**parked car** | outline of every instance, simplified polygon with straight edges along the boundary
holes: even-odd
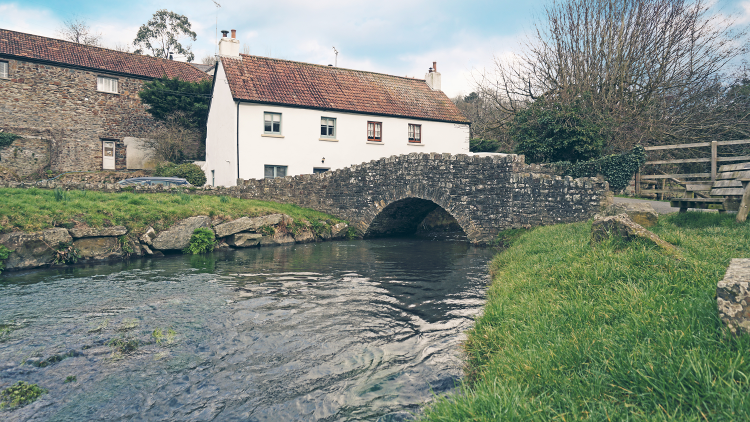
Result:
[[[183,178],[173,177],[138,177],[136,178],[131,178],[122,180],[117,183],[123,186],[144,185],[156,185],[173,186],[188,187],[192,186],[187,180]]]

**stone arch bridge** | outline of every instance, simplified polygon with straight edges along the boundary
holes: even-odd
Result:
[[[237,192],[241,198],[268,200],[294,204],[328,213],[349,221],[362,236],[371,237],[414,233],[419,225],[429,213],[440,207],[453,216],[471,242],[480,244],[489,242],[502,230],[507,229],[587,220],[610,200],[607,182],[594,178],[575,179],[551,175],[538,166],[525,164],[523,156],[508,154],[459,155],[428,153],[414,153],[406,155],[393,156],[329,172],[273,179],[249,180],[238,180]]]

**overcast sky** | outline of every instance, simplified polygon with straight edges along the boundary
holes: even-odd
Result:
[[[334,45],[339,52],[337,66],[421,78],[435,60],[442,75],[443,91],[452,97],[460,93],[467,94],[473,90],[472,73],[492,65],[493,58],[516,50],[519,42],[532,29],[534,20],[547,0],[519,0],[507,1],[471,0],[457,1],[435,0],[381,0],[375,1],[331,0],[218,0],[220,8],[211,0],[163,0],[158,2],[139,0],[113,2],[97,0],[29,0],[9,2],[0,0],[0,27],[55,38],[64,20],[77,17],[88,22],[95,32],[101,33],[104,47],[131,44],[139,27],[148,21],[156,10],[165,9],[187,16],[197,34],[197,41],[183,40],[191,45],[198,63],[205,55],[214,55],[218,17],[218,29],[236,29],[241,44],[249,46],[251,54],[321,64],[334,64]],[[737,13],[741,22],[750,23],[750,0],[716,0],[717,8],[726,13]]]

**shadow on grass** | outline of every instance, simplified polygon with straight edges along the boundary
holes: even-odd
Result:
[[[682,228],[696,228],[719,227],[733,227],[743,225],[736,222],[736,214],[731,214],[725,213],[723,214],[717,213],[697,212],[673,213],[666,218],[668,222]]]

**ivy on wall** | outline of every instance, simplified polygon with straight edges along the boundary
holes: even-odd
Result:
[[[645,149],[640,145],[636,145],[630,152],[619,154],[614,154],[591,160],[578,162],[574,164],[567,162],[562,162],[552,163],[551,165],[559,173],[565,176],[570,176],[575,178],[584,177],[595,177],[601,174],[609,183],[610,189],[615,192],[619,192],[628,186],[633,176],[646,161]]]
[[[21,138],[21,136],[15,134],[3,132],[0,132],[0,149],[4,148],[11,145],[16,139]]]

